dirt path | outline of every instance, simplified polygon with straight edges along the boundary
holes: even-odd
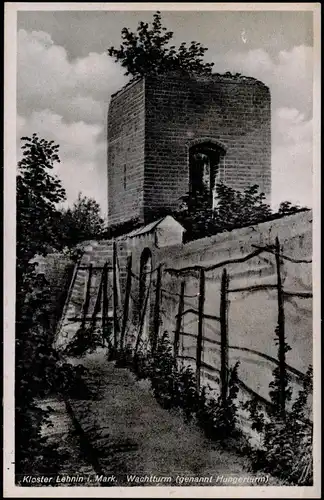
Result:
[[[71,400],[70,404],[76,419],[84,432],[97,461],[95,467],[97,473],[107,477],[112,476],[108,481],[116,481],[110,486],[119,486],[124,485],[133,486],[159,484],[179,485],[184,477],[182,485],[229,485],[230,478],[237,477],[246,478],[244,484],[251,486],[254,476],[247,471],[248,460],[222,448],[206,439],[203,434],[196,426],[187,424],[178,413],[161,408],[152,395],[147,382],[139,382],[129,370],[115,367],[113,363],[107,362],[104,353],[89,356],[83,363],[92,371],[91,383],[98,389],[98,400],[89,400],[85,401]],[[267,484],[281,484],[271,478]],[[254,482],[257,487],[263,484]]]
[[[49,485],[54,486],[75,486],[74,479],[67,480],[68,477],[81,478],[82,483],[77,484],[80,486],[96,486],[96,483],[88,483],[83,479],[89,476],[94,477],[96,472],[84,453],[80,439],[77,433],[71,417],[67,411],[65,403],[60,399],[53,397],[42,401],[39,406],[45,409],[51,408],[50,420],[51,426],[45,424],[42,429],[42,436],[47,438],[47,445],[55,444],[58,445],[57,454],[58,470],[57,475],[53,476],[53,482]],[[66,482],[62,483],[63,479]]]

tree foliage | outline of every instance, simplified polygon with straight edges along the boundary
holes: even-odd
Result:
[[[54,142],[39,138],[36,133],[30,137],[21,138],[26,142],[22,145],[23,157],[18,163],[17,188],[17,258],[19,262],[28,262],[36,253],[45,254],[52,247],[57,247],[58,225],[59,214],[57,208],[57,204],[65,200],[65,191],[59,179],[53,172],[54,165],[61,162],[58,154],[59,148]]]
[[[15,426],[16,448],[16,474],[20,474],[31,470],[38,470],[50,465],[41,452],[44,441],[40,434],[40,427],[47,419],[48,413],[37,406],[35,398],[43,396],[52,381],[52,367],[58,360],[51,346],[52,341],[49,318],[50,291],[44,278],[36,274],[34,265],[29,262],[36,253],[44,255],[56,242],[57,203],[65,200],[65,192],[60,182],[52,172],[54,165],[59,162],[58,146],[33,134],[32,138],[24,137],[23,158],[18,164],[17,187],[17,217],[16,270],[16,352],[15,393],[16,413]]]
[[[126,71],[125,75],[130,75],[136,78],[146,75],[153,75],[162,74],[172,71],[182,71],[187,74],[211,74],[213,63],[207,63],[203,61],[204,54],[208,49],[198,42],[192,40],[189,46],[183,41],[178,49],[173,45],[169,44],[173,37],[173,32],[168,30],[162,25],[161,18],[161,14],[158,10],[153,16],[153,20],[151,24],[141,21],[138,25],[137,30],[135,33],[125,27],[121,32],[122,38],[122,43],[118,49],[112,46],[108,50],[109,56],[114,57]]]
[[[49,411],[40,408],[36,400],[59,390],[63,372],[67,372],[66,365],[62,368],[60,357],[53,347],[54,333],[51,323],[51,291],[45,278],[35,272],[35,265],[29,261],[37,254],[45,255],[54,248],[60,248],[61,244],[59,227],[60,213],[57,208],[57,204],[65,200],[65,192],[58,178],[52,172],[55,164],[60,162],[58,153],[59,147],[52,141],[47,141],[34,134],[31,138],[27,137],[22,138],[25,142],[22,147],[24,158],[18,163],[17,186],[16,299],[15,364],[15,438],[16,447],[15,454],[16,477],[19,482],[19,475],[30,473],[56,473],[58,464],[56,446],[46,447],[44,438],[41,433],[41,429],[48,421]],[[70,367],[68,372],[71,388],[76,371]],[[77,387],[83,387],[80,379]]]
[[[22,147],[24,157],[19,161],[16,188],[16,217],[17,221],[16,238],[16,280],[17,288],[16,299],[17,349],[25,340],[29,342],[28,333],[31,329],[35,333],[40,330],[41,337],[44,328],[48,328],[47,308],[49,292],[46,282],[40,283],[40,279],[35,272],[35,265],[29,261],[37,254],[44,255],[58,244],[58,223],[59,216],[56,204],[65,200],[65,192],[59,179],[52,172],[55,164],[60,162],[58,153],[59,147],[52,141],[47,141],[34,134],[31,138],[27,137],[22,138],[25,142]],[[29,350],[25,345],[21,352],[23,358]],[[26,356],[26,362],[34,358]],[[39,308],[41,302],[43,307]],[[39,343],[35,340],[35,344]]]
[[[101,216],[101,212],[100,205],[93,198],[89,198],[79,193],[77,200],[74,202],[73,206],[66,209],[61,209],[59,221],[60,227],[60,233],[62,241],[62,246],[70,247],[81,241],[98,238],[101,237],[105,229],[105,225],[104,220]]]
[[[66,200],[66,193],[59,178],[53,172],[55,165],[60,163],[59,148],[54,142],[39,138],[36,133],[31,136],[20,139],[26,142],[22,145],[23,156],[18,164],[17,187],[17,256],[18,262],[28,262],[36,253],[44,255],[52,250],[60,251],[66,246],[71,247],[83,240],[100,237],[104,229],[104,221],[100,214],[100,206],[93,198],[89,198],[79,193],[78,198],[71,207],[58,209],[60,204]]]
[[[237,228],[255,224],[294,213],[305,209],[287,202],[281,203],[278,211],[273,213],[270,206],[266,201],[265,194],[259,191],[258,185],[253,185],[241,191],[233,188],[221,182],[216,185],[216,204],[212,207],[212,201],[210,192],[203,187],[193,195],[190,193],[181,198],[182,205],[179,211],[173,214],[177,219],[186,228],[186,241],[211,236],[224,231],[229,231]]]

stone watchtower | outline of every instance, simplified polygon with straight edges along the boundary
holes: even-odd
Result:
[[[261,82],[252,78],[214,75],[207,77],[181,77],[177,75],[144,77],[128,85],[112,96],[108,114],[108,226],[137,219],[144,224],[159,216],[162,209],[175,209],[179,207],[181,197],[203,185],[209,189],[215,201],[215,183],[222,181],[236,189],[243,189],[253,184],[258,184],[270,203],[271,179],[271,106],[269,89]]]

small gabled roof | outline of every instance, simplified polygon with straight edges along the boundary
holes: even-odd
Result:
[[[166,216],[155,221],[143,227],[138,228],[125,235],[125,237],[130,238],[138,236],[152,232],[164,221],[168,219],[172,219],[175,223],[175,224],[180,226],[184,232],[184,230],[185,230],[182,225],[171,216],[169,215]]]

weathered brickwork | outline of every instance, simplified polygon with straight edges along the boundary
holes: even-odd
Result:
[[[143,219],[143,191],[144,169],[144,142],[145,138],[144,127],[145,117],[144,100],[144,81],[142,80],[128,87],[120,92],[111,99],[108,115],[108,216],[110,225],[136,218]]]
[[[122,222],[136,216],[146,223],[148,216],[164,208],[173,209],[179,207],[179,199],[189,191],[189,149],[192,145],[208,141],[220,146],[225,150],[225,160],[220,166],[220,179],[238,190],[257,183],[270,201],[271,183],[271,106],[269,89],[256,79],[215,76],[205,79],[186,79],[175,76],[161,77],[148,77],[124,89],[113,97],[110,107],[108,133],[109,223]],[[127,185],[123,184],[124,167],[127,171]]]

